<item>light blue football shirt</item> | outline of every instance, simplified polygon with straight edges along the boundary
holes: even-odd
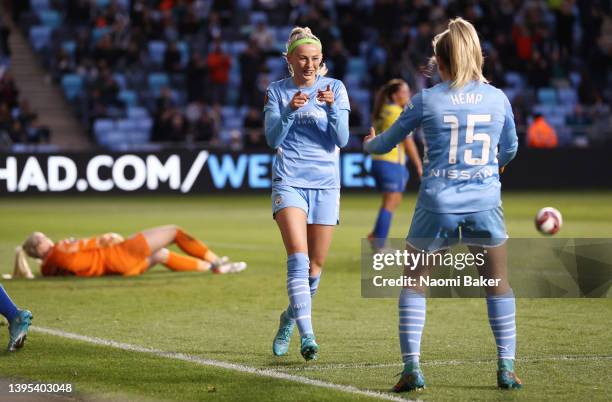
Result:
[[[348,143],[348,115],[350,108],[347,92],[341,81],[331,78],[319,76],[311,87],[297,89],[292,77],[271,83],[267,90],[264,109],[265,117],[265,133],[268,144],[277,151],[273,166],[272,178],[273,184],[283,184],[295,187],[324,189],[340,187],[339,166],[339,149]],[[288,105],[298,89],[309,97],[308,103],[295,111]],[[328,85],[334,93],[334,102],[330,108],[325,102],[318,102],[316,97],[319,90],[325,91]]]
[[[418,126],[422,127],[425,151],[423,161],[424,173],[421,182],[417,206],[436,213],[462,213],[482,211],[495,208],[501,205],[499,166],[504,166],[514,158],[518,145],[514,119],[510,103],[503,92],[489,84],[474,81],[459,89],[450,89],[449,82],[443,82],[431,88],[423,90],[412,98],[411,102],[392,127],[365,145],[366,151],[377,154],[387,152]]]

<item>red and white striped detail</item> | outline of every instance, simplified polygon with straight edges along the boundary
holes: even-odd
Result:
[[[557,233],[560,229],[562,225],[562,216],[560,212],[556,209],[551,207],[546,207],[539,210],[536,216],[535,223],[537,230],[544,234],[549,235],[553,235]]]

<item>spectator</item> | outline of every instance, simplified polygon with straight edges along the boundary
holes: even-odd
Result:
[[[556,148],[558,145],[558,138],[555,129],[549,125],[541,114],[536,114],[532,123],[529,127],[527,133],[527,146],[531,148]]]
[[[239,104],[252,106],[256,104],[256,86],[258,75],[261,69],[263,58],[256,42],[251,40],[243,53],[239,57],[241,80],[240,97]]]
[[[187,90],[187,97],[190,102],[206,100],[207,87],[206,83],[207,81],[208,69],[206,60],[204,60],[198,51],[194,50],[187,66],[186,75],[186,79],[188,83]]]
[[[244,145],[245,149],[265,149],[267,146],[263,133],[263,120],[260,111],[256,108],[251,107],[244,119],[243,124],[245,131]]]
[[[213,50],[209,55],[207,59],[211,92],[211,99],[212,103],[216,103],[225,104],[227,88],[229,80],[229,73],[231,65],[231,58],[223,52],[220,42],[216,42]]]
[[[164,58],[163,65],[165,71],[171,74],[176,74],[181,73],[183,69],[181,61],[182,56],[177,46],[177,42],[172,42],[167,48],[164,54]]]
[[[275,44],[275,40],[274,36],[270,30],[269,30],[264,22],[259,22],[253,31],[250,36],[250,45],[254,44],[266,55],[274,55],[273,48]]]
[[[337,79],[342,81],[346,73],[347,66],[348,60],[348,56],[346,51],[343,46],[342,42],[339,40],[335,40],[331,48],[327,57],[330,61],[333,66],[332,73],[331,71],[330,75]]]

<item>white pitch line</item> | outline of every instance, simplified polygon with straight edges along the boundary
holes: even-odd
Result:
[[[353,369],[369,369],[376,368],[403,367],[403,363],[383,363],[379,364],[363,363],[355,363],[351,364],[340,364],[318,365],[299,367],[284,368],[271,370],[280,372],[303,371],[319,371],[330,370]],[[570,355],[565,356],[556,356],[529,358],[517,358],[516,361],[521,362],[559,361],[602,360],[612,360],[612,356],[600,356],[594,355],[590,356]],[[438,366],[451,365],[474,364],[488,364],[498,361],[495,359],[487,360],[439,360],[420,362],[421,366]]]
[[[118,342],[105,339],[77,334],[54,329],[32,326],[31,330],[37,332],[92,344],[110,347],[122,350],[143,353],[165,358],[188,362],[204,366],[209,366],[251,374],[259,376],[294,382],[318,387],[331,389],[351,394],[370,397],[385,400],[403,402],[410,401],[398,396],[370,390],[364,390],[348,385],[344,385],[332,383],[285,373],[269,369],[261,369],[244,365],[222,361],[202,358],[195,356],[182,353],[173,352],[169,352],[158,349]]]

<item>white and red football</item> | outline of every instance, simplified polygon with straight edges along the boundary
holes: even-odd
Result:
[[[546,207],[539,210],[536,216],[535,221],[535,225],[538,231],[546,235],[553,235],[557,233],[560,229],[563,222],[561,213],[556,209],[552,207]]]

